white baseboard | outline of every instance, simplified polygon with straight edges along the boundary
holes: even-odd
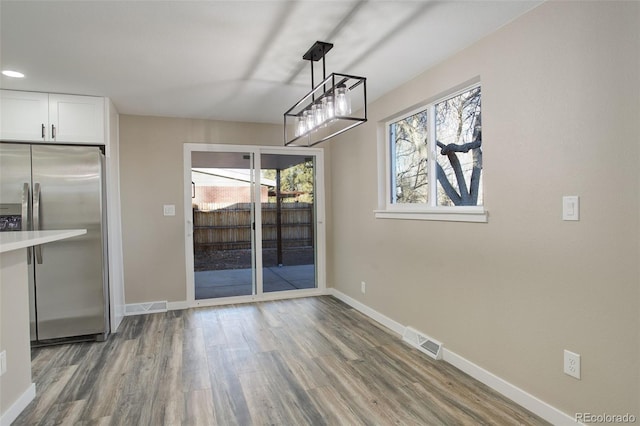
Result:
[[[10,426],[11,424],[29,404],[35,397],[36,393],[35,383],[32,383],[22,395],[18,399],[18,400],[14,403],[4,412],[0,418],[0,426]]]
[[[404,332],[405,326],[380,313],[364,304],[339,291],[334,288],[329,288],[327,293],[335,297],[349,305],[388,328],[399,335],[401,337]]]
[[[111,318],[111,333],[115,333],[118,329],[124,318],[125,314],[125,305],[117,305],[113,310]]]
[[[168,311],[177,310],[188,309],[189,305],[187,301],[179,301],[175,302],[168,302],[167,307]]]
[[[557,426],[570,425],[583,425],[572,417],[512,384],[444,347],[442,360],[452,365],[484,384],[540,417]],[[327,293],[341,300],[364,314],[402,336],[406,326],[397,322],[339,291],[334,288],[330,288]]]
[[[572,417],[534,396],[488,371],[455,353],[445,348],[443,350],[443,360],[464,372],[523,407],[556,426],[571,425],[583,425]]]

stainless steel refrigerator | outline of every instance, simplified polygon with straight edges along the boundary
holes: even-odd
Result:
[[[74,339],[88,339],[105,340],[109,333],[108,282],[105,186],[104,173],[104,156],[100,147],[27,144],[1,142],[0,147],[0,231],[34,230],[87,229],[85,235],[38,246],[28,249],[31,338],[33,345],[63,342]]]

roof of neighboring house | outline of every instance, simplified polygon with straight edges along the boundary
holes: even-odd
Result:
[[[246,184],[251,182],[251,175],[249,170],[241,169],[230,169],[214,168],[210,169],[202,168],[192,168],[192,180],[196,185],[205,186],[243,186]],[[265,186],[274,187],[276,184],[275,180],[261,177],[260,182],[260,186]]]

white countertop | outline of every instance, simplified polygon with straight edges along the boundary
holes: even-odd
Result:
[[[16,231],[0,232],[0,253],[11,251],[36,245],[42,244],[86,234],[86,229],[72,229],[68,230],[31,231]]]

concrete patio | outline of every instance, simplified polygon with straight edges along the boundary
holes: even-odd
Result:
[[[195,271],[195,300],[246,295],[252,295],[252,269],[239,269],[200,271]],[[263,292],[271,292],[315,288],[315,264],[304,265],[267,267],[263,268]]]

